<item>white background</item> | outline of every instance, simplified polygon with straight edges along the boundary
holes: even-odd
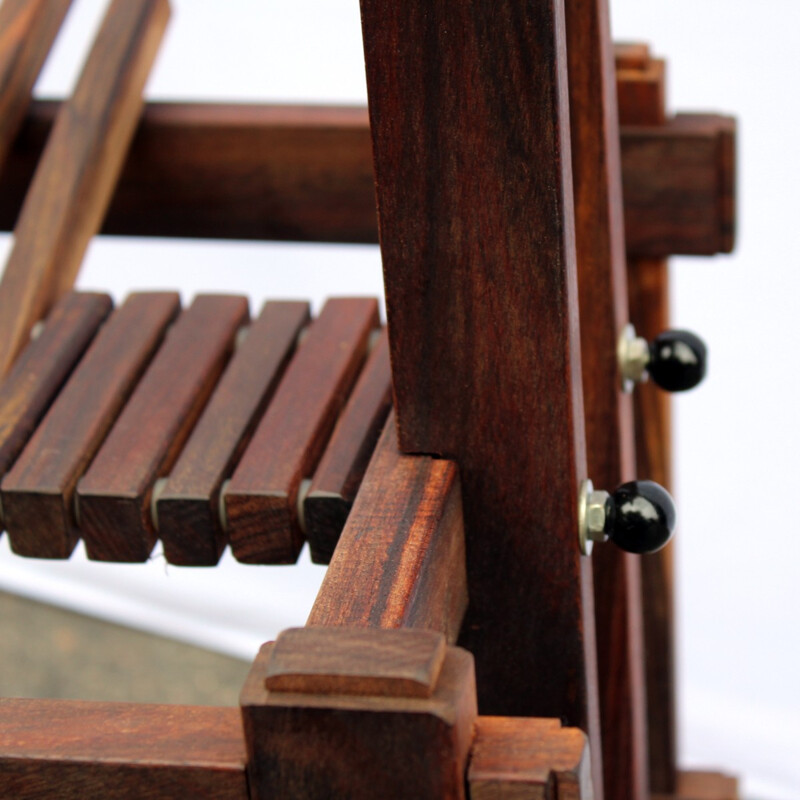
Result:
[[[673,320],[702,334],[711,348],[710,374],[704,387],[676,400],[676,493],[679,503],[678,581],[680,752],[683,765],[721,765],[744,775],[748,797],[800,798],[800,651],[796,605],[799,464],[797,303],[800,269],[795,260],[800,149],[796,145],[799,5],[791,0],[617,0],[611,12],[615,39],[647,41],[668,60],[669,103],[672,110],[733,112],[739,119],[739,235],[735,256],[709,259],[673,259]],[[151,99],[364,103],[365,96],[357,0],[173,0],[174,17],[147,91]],[[218,570],[184,570],[166,565],[158,554],[148,566],[94,565],[77,553],[69,564],[31,562],[13,557],[0,539],[0,586],[251,658],[259,643],[286,626],[303,623],[322,572],[319,568],[244,567],[226,557]],[[130,288],[181,286],[185,301],[200,290],[247,292],[254,312],[266,297],[312,298],[317,305],[327,294],[381,294],[378,248],[109,240],[92,244],[79,282],[82,286],[110,290],[120,300]],[[36,91],[41,96],[63,96],[70,90],[102,13],[103,0],[77,0]],[[0,239],[0,255],[8,251],[9,238]]]

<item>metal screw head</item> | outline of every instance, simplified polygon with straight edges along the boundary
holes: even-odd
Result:
[[[635,383],[647,381],[648,373],[647,367],[650,361],[650,348],[646,339],[636,336],[633,326],[629,324],[623,328],[618,341],[617,351],[619,368],[622,386],[622,390],[627,393],[631,392]]]

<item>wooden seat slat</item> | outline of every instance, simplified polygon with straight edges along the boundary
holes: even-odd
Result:
[[[166,329],[181,308],[178,293],[142,293],[132,295],[110,318],[94,340],[2,484],[3,510],[12,548],[16,554],[44,558],[69,558],[78,540],[79,534],[74,517],[74,490],[77,482],[94,456],[163,337]]]
[[[79,524],[90,559],[140,563],[148,558],[157,538],[149,504],[156,479],[168,473],[232,352],[236,331],[247,319],[247,300],[242,297],[208,295],[197,297],[168,332],[163,345],[145,373],[88,470],[77,486]]]

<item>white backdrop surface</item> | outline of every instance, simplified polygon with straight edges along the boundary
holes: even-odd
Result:
[[[710,259],[673,259],[673,323],[698,331],[710,346],[710,374],[703,388],[676,400],[676,493],[679,504],[678,587],[680,755],[685,766],[720,765],[741,773],[748,796],[779,800],[800,798],[800,641],[797,618],[796,512],[800,479],[798,405],[800,378],[796,364],[800,346],[797,319],[800,274],[794,253],[800,156],[795,140],[800,121],[797,101],[799,4],[788,0],[670,0],[612,0],[614,38],[649,42],[656,54],[668,57],[669,104],[672,110],[733,112],[739,119],[739,236],[735,255]],[[173,0],[173,20],[146,93],[150,99],[364,103],[365,95],[357,0]],[[219,569],[195,571],[168,566],[157,550],[149,565],[96,565],[77,553],[68,564],[26,561],[12,555],[0,538],[0,587],[251,658],[259,644],[286,626],[303,623],[323,571],[305,562],[301,568],[246,567],[225,556]],[[247,292],[254,313],[266,297],[311,298],[317,308],[328,294],[381,294],[380,258],[376,247],[103,239],[93,242],[80,277],[80,287],[108,289],[119,300],[131,289],[180,287],[185,301],[200,291]],[[40,96],[63,96],[69,91],[103,11],[104,0],[77,0],[36,89]],[[8,251],[9,237],[2,238],[0,252]]]

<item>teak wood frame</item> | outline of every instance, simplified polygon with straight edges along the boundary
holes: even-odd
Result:
[[[582,292],[589,283],[610,303],[607,317],[591,322],[607,339],[625,316],[618,144],[605,4],[570,0],[550,0],[526,6],[513,0],[465,6],[452,0],[432,9],[419,0],[402,4],[362,0],[368,83],[400,448],[427,456],[401,456],[393,442],[393,419],[365,482],[381,497],[380,480],[393,489],[426,498],[425,539],[413,567],[392,574],[395,564],[407,564],[408,532],[390,514],[376,523],[364,498],[349,523],[350,539],[376,527],[398,555],[386,565],[389,590],[360,606],[346,601],[354,581],[366,578],[345,535],[310,624],[434,628],[467,645],[477,658],[478,695],[483,713],[558,717],[589,731],[595,798],[603,793],[602,768],[608,796],[644,797],[648,790],[643,754],[641,632],[627,617],[638,612],[637,567],[623,559],[628,597],[609,606],[608,615],[623,612],[628,639],[595,642],[591,565],[576,552],[577,483],[587,474],[576,270],[576,235]],[[115,785],[118,796],[159,796],[197,786],[209,796],[241,796],[247,789],[237,712],[5,701],[3,709],[28,736],[55,715],[71,730],[97,724],[103,741],[89,741],[78,756],[51,737],[55,761],[36,750],[4,746],[4,769],[18,768],[17,796],[38,796],[56,781],[81,796]],[[583,368],[583,385],[593,392],[587,430],[592,454],[620,449],[622,466],[603,468],[603,480],[616,481],[631,469],[630,409],[609,391],[608,351],[584,344],[581,355],[599,367],[600,378]],[[475,756],[491,753],[472,784],[473,797],[504,772],[491,743],[519,733],[513,724],[478,719]],[[730,249],[730,186],[716,173],[709,196],[711,232],[695,250]],[[613,709],[622,699],[621,769],[601,754],[601,705]],[[711,145],[701,155],[715,169],[730,156],[731,122],[714,118],[702,132]],[[596,683],[596,652],[632,666],[620,689]],[[560,797],[581,796],[587,785],[574,778],[530,784]],[[168,731],[167,764],[150,763],[145,738],[161,727]],[[667,745],[657,789],[675,792],[674,757]],[[664,236],[642,235],[639,252],[662,255],[671,251]],[[178,133],[207,118],[194,107],[176,112]],[[616,420],[604,449],[592,438],[609,414]],[[546,752],[558,726],[546,725],[531,735]],[[115,716],[129,717],[137,735],[120,738]],[[263,787],[251,774],[250,792],[279,790],[269,775]],[[149,223],[123,208],[118,217],[135,228]],[[358,235],[331,234],[330,239],[374,237],[369,224]],[[632,297],[642,296],[635,276],[644,263],[631,270]],[[580,300],[582,322],[593,320],[588,303]],[[628,120],[646,126],[654,121],[644,112]],[[582,743],[569,764],[586,763]],[[455,780],[447,796],[460,796],[464,785]],[[250,746],[258,746],[258,729],[249,727]],[[460,625],[468,593],[471,601],[465,625]],[[608,214],[585,214],[599,202]],[[341,219],[328,230],[348,230]],[[600,149],[587,155],[587,141]]]

